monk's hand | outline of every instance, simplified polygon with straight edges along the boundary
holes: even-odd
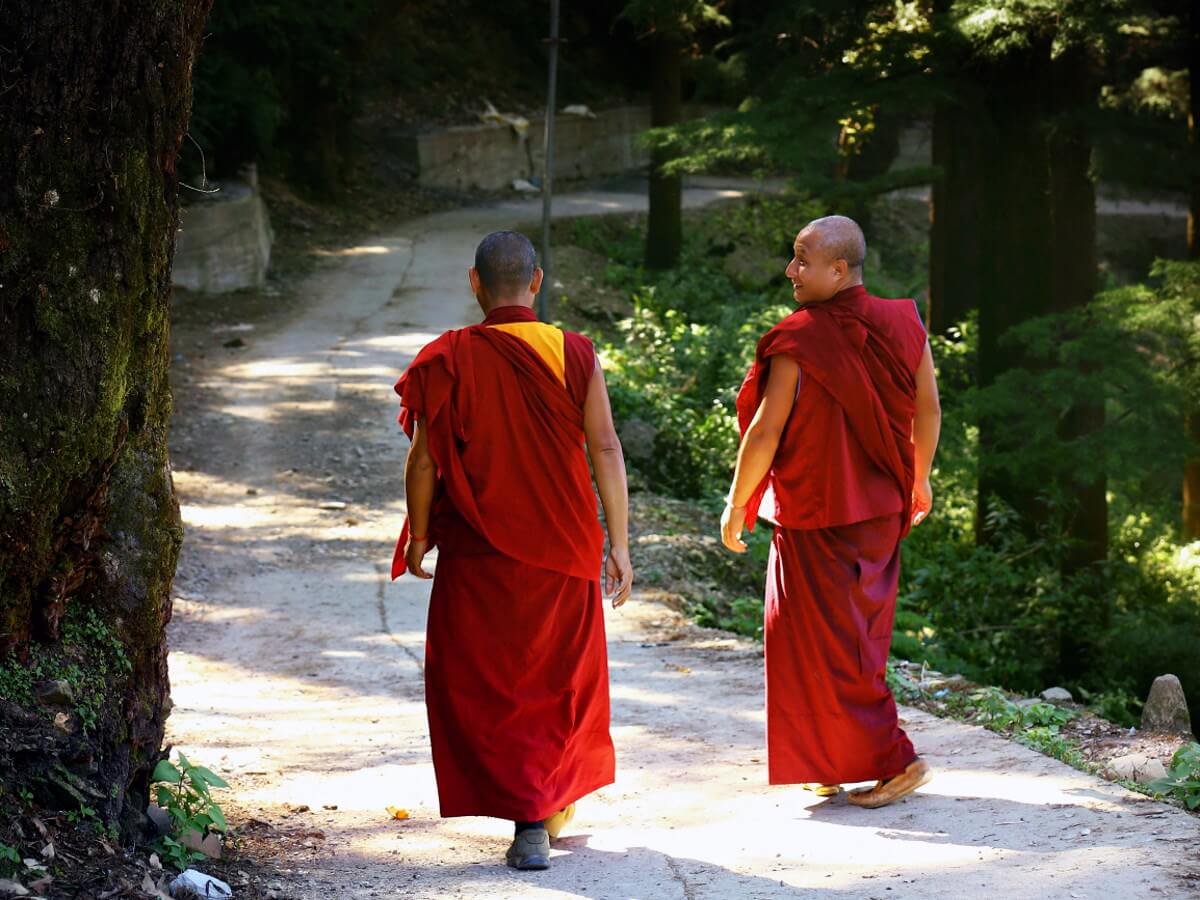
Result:
[[[628,547],[611,547],[605,562],[604,571],[605,593],[609,595],[614,609],[618,608],[624,604],[630,595],[633,581],[633,573]]]
[[[932,496],[932,488],[930,480],[926,478],[917,480],[914,484],[912,496],[912,526],[919,525],[929,514],[932,508],[933,501]]]
[[[410,537],[405,552],[406,564],[409,572],[421,579],[431,579],[433,576],[425,571],[422,564],[424,557],[428,551],[428,539],[415,540]]]
[[[724,545],[733,552],[742,553],[747,550],[747,544],[741,540],[741,534],[745,526],[745,519],[747,510],[745,506],[733,506],[727,504],[722,514],[721,521],[721,534]]]

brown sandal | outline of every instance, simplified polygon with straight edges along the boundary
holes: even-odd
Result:
[[[922,758],[918,758],[908,765],[903,773],[885,781],[878,781],[872,788],[861,788],[850,792],[847,799],[850,804],[864,808],[874,809],[890,804],[907,796],[930,781],[933,776],[933,770]]]

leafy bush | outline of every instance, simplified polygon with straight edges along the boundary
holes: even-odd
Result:
[[[935,513],[905,541],[894,645],[896,655],[1015,690],[1034,692],[1061,682],[1123,725],[1137,722],[1137,701],[1157,675],[1170,670],[1182,679],[1200,721],[1200,551],[1178,544],[1176,487],[1186,449],[1180,420],[1184,404],[1200,405],[1200,377],[1192,360],[1200,359],[1200,264],[1159,263],[1148,284],[1106,292],[1085,310],[1033,321],[1012,332],[1009,345],[1030,362],[981,391],[974,380],[978,332],[972,318],[945,337],[932,336],[945,420],[934,473]],[[759,336],[791,309],[782,275],[794,229],[825,211],[803,197],[783,196],[690,216],[682,263],[674,272],[648,273],[640,268],[642,233],[636,220],[579,223],[574,242],[608,258],[604,281],[632,297],[634,313],[612,336],[597,335],[620,427],[636,419],[652,427],[649,447],[626,446],[636,478],[657,492],[685,498],[721,498],[727,487],[738,442],[733,401]],[[1106,471],[1109,488],[1110,556],[1098,565],[1067,574],[1063,563],[1071,549],[1069,501],[1054,485],[1066,475]],[[998,499],[991,500],[983,516],[991,541],[982,547],[975,543],[980,416],[988,415],[1005,421],[1004,439],[990,459],[1042,489],[1040,521],[1028,522]],[[900,247],[876,240],[868,273],[868,289],[911,284],[922,250],[909,235]],[[1086,439],[1063,441],[1057,424],[1073,403],[1105,397],[1106,429]],[[702,622],[754,635],[761,621],[748,604],[712,600],[697,610]],[[1061,649],[1066,638],[1082,638],[1095,652],[1085,671],[1064,679]]]
[[[1193,810],[1200,809],[1200,743],[1192,742],[1178,750],[1174,755],[1166,777],[1152,782],[1148,785],[1149,789],[1161,795],[1169,796],[1182,802],[1187,809]]]
[[[181,751],[177,756],[178,767],[166,760],[160,760],[151,777],[155,800],[159,807],[166,811],[172,820],[172,833],[158,838],[154,846],[164,860],[182,871],[194,861],[205,858],[205,854],[189,848],[182,843],[184,836],[192,833],[201,839],[211,832],[225,832],[228,826],[221,807],[211,798],[210,788],[227,788],[228,784],[208,768],[192,764]]]
[[[209,20],[204,49],[196,65],[194,112],[190,131],[221,172],[230,173],[241,163],[255,160],[272,161],[321,187],[323,179],[337,181],[337,160],[349,143],[349,124],[360,100],[365,75],[357,58],[365,43],[369,18],[377,4],[374,0],[346,0],[335,5],[308,0],[243,0],[237,3],[216,4]]]
[[[802,198],[773,198],[691,219],[680,267],[667,273],[650,273],[641,268],[642,238],[637,221],[579,222],[575,229],[575,244],[605,254],[609,259],[603,281],[631,295],[635,314],[619,324],[617,335],[594,335],[604,363],[615,416],[620,423],[638,421],[652,426],[652,444],[644,452],[631,454],[630,465],[651,489],[677,497],[697,498],[722,492],[730,475],[737,445],[735,395],[753,355],[756,339],[791,310],[782,275],[794,223],[814,217],[817,211]],[[745,273],[731,257],[773,261]],[[774,267],[775,286],[762,274]]]

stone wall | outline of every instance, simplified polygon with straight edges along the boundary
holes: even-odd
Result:
[[[460,190],[474,189],[497,190],[509,188],[515,178],[529,179],[541,173],[543,160],[544,118],[532,119],[524,140],[508,125],[480,124],[405,135],[398,139],[398,148],[423,185]],[[594,118],[559,114],[555,122],[555,179],[590,178],[631,172],[648,165],[649,153],[637,145],[637,137],[650,126],[650,113],[647,107],[621,107],[596,113]]]
[[[218,193],[194,200],[182,209],[181,226],[174,260],[173,283],[193,291],[219,293],[264,286],[268,268],[273,236],[266,207],[252,178],[248,183],[231,181],[222,185]]]

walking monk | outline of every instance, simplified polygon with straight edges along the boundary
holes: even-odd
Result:
[[[930,472],[940,430],[940,407],[929,342],[913,301],[880,299],[867,293],[861,281],[866,247],[861,229],[849,218],[833,216],[813,221],[798,234],[787,273],[799,308],[765,334],[736,400],[742,437],[733,484],[721,522],[723,543],[734,552],[746,551],[740,535],[760,514],[774,525],[765,592],[765,645],[769,779],[772,784],[802,783],[826,797],[838,793],[843,782],[876,782],[849,795],[850,803],[874,809],[906,796],[929,780],[932,773],[899,726],[896,706],[885,680],[900,566],[899,541],[932,507]]]
[[[393,562],[393,579],[406,571],[433,581],[427,629],[424,682],[441,816],[493,816],[517,823],[506,863],[523,871],[549,867],[550,842],[570,817],[577,799],[614,781],[614,750],[609,731],[609,691],[600,571],[615,609],[628,599],[633,576],[628,550],[626,474],[601,369],[589,339],[539,322],[531,307],[543,279],[531,243],[519,233],[498,231],[482,239],[469,274],[473,292],[486,317],[481,324],[447,332],[423,348],[395,385],[402,404],[400,422],[412,441],[405,474],[408,513]],[[611,544],[606,560],[588,462],[591,457]],[[424,556],[438,547],[436,575],[425,572]]]

